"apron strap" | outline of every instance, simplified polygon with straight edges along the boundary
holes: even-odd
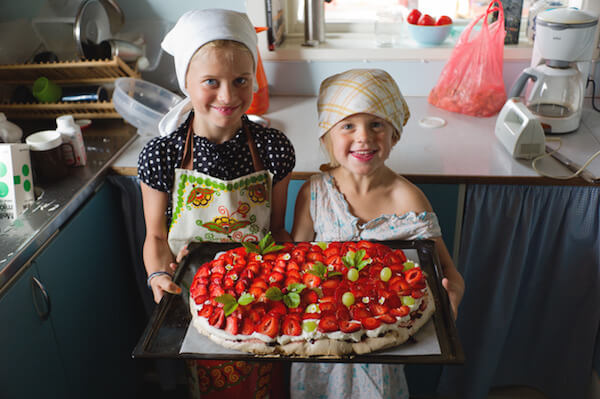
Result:
[[[191,127],[192,127],[193,121],[190,121],[190,125],[189,123],[184,148],[184,153],[181,164],[181,169],[192,170],[193,168],[193,135]],[[263,164],[258,154],[257,148],[251,133],[246,123],[243,123],[243,128],[245,132],[247,137],[247,141],[251,155],[255,171],[260,171],[265,169]]]

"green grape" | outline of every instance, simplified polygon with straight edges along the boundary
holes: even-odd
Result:
[[[319,308],[318,304],[314,303],[310,304],[306,307],[305,313],[317,313],[319,312]]]
[[[345,292],[342,296],[342,302],[345,306],[349,307],[355,303],[355,298],[351,291],[350,293],[349,291],[347,292]]]
[[[415,267],[415,265],[413,261],[407,260],[409,261],[404,262],[403,265],[404,266],[403,269],[405,271],[407,271]]]
[[[411,306],[415,304],[415,299],[411,296],[402,296],[401,298],[402,304],[410,307]]]
[[[303,321],[303,325],[302,326],[303,330],[307,332],[311,332],[315,330],[317,327],[317,323],[313,321]]]
[[[358,280],[359,277],[359,273],[357,269],[356,268],[352,268],[347,272],[347,276],[348,280],[353,281],[353,282]]]
[[[380,279],[385,282],[389,281],[392,275],[392,272],[390,268],[388,267],[384,267],[380,272]]]

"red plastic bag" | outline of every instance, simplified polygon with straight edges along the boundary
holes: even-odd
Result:
[[[503,8],[500,1],[493,0],[489,5],[485,13],[479,16],[467,26],[459,38],[450,58],[443,69],[436,85],[429,94],[428,100],[431,104],[443,109],[464,114],[481,117],[487,117],[495,114],[500,111],[507,99],[503,78],[503,54],[505,33]],[[487,17],[498,10],[498,19],[490,24]],[[481,31],[472,32],[475,25],[483,19]]]

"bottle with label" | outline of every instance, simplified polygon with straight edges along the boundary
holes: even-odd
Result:
[[[529,9],[527,25],[526,32],[527,37],[530,43],[533,43],[535,38],[535,25],[536,17],[540,12],[555,8],[560,8],[567,7],[569,1],[565,0],[537,0]]]
[[[65,151],[64,154],[66,163],[70,166],[85,166],[87,159],[85,147],[80,127],[76,124],[72,115],[64,115],[56,118],[57,130],[61,135],[63,142],[71,145],[63,147]]]
[[[22,129],[18,126],[12,122],[8,121],[4,113],[0,112],[0,143],[20,143],[22,136]]]

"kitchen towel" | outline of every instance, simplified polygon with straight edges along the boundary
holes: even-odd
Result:
[[[166,114],[159,123],[159,131],[162,136],[172,133],[187,117],[192,108],[191,102],[185,87],[186,74],[190,61],[197,50],[205,44],[217,40],[230,40],[242,43],[247,47],[253,57],[255,69],[257,64],[257,37],[254,27],[245,13],[222,9],[206,9],[204,10],[192,10],[181,16],[172,30],[167,33],[161,44],[162,48],[174,57],[175,69],[179,87],[186,97]]]

